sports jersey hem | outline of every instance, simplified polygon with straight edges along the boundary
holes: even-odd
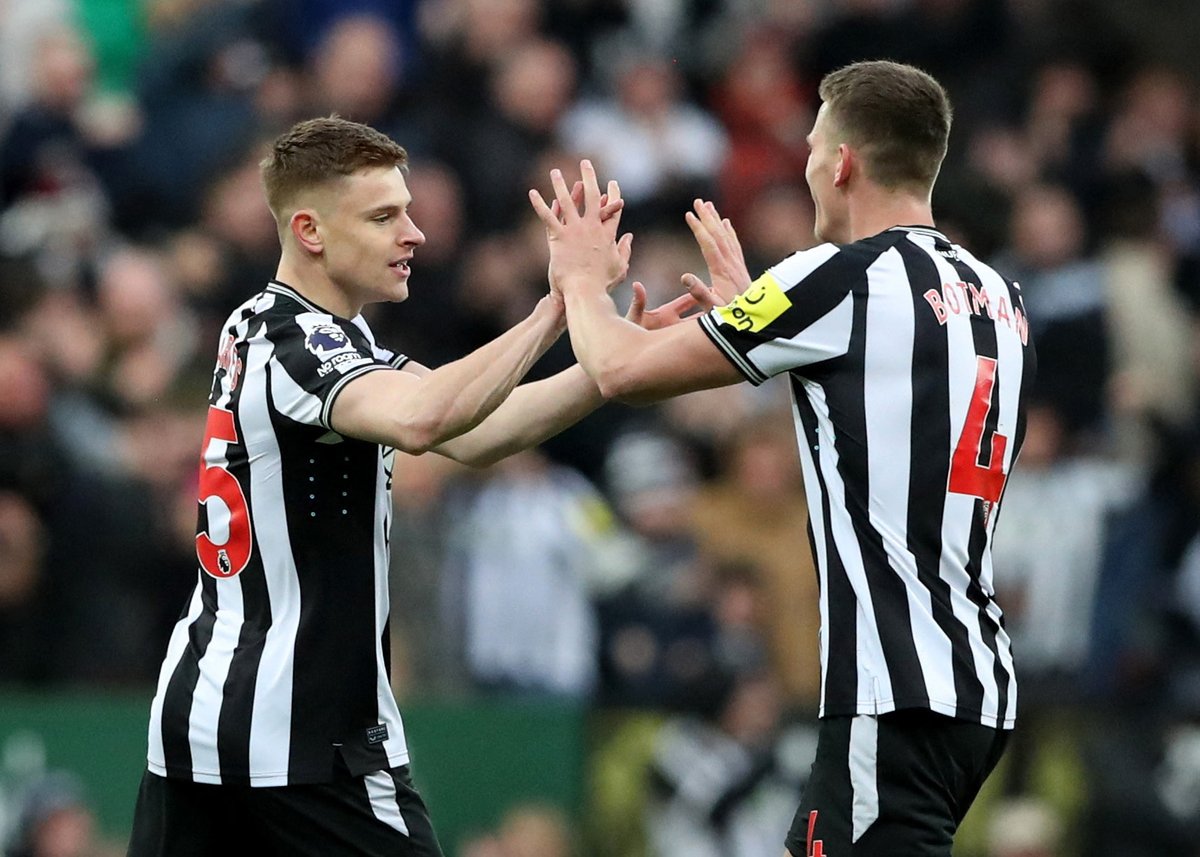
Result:
[[[335,777],[327,771],[321,773],[301,771],[260,773],[248,776],[236,775],[236,779],[249,780],[251,787],[274,787],[290,785],[313,784],[333,781]],[[164,765],[148,758],[147,769],[152,773],[163,778],[189,780],[196,783],[220,785],[223,781],[222,773],[216,771],[198,770],[179,770],[172,772]],[[387,756],[386,765],[377,770],[386,770],[410,764],[410,756],[407,750]],[[374,772],[369,770],[363,774]]]
[[[395,369],[400,369],[409,362],[411,362],[411,358],[406,355],[398,354],[392,360],[389,365]]]
[[[929,700],[922,698],[915,700],[861,700],[856,703],[841,705],[820,704],[818,718],[867,715],[881,715],[900,710],[915,709],[925,709],[958,720],[976,723],[994,729],[1013,730],[1016,724],[1016,715],[1006,717],[1002,722],[998,716],[986,714],[976,709],[964,709],[948,701]]]
[[[362,375],[372,371],[392,368],[389,364],[379,363],[372,363],[350,371],[337,382],[330,391],[323,406],[319,419],[320,424],[327,429],[333,429],[329,422],[333,404],[348,382]]]
[[[707,313],[699,318],[701,328],[723,354],[754,386],[758,386],[765,382],[769,376],[761,372],[743,355],[734,348],[719,332],[715,323]]]

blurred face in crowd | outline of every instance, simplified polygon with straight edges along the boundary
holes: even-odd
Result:
[[[1077,259],[1084,249],[1085,237],[1083,216],[1075,199],[1069,192],[1061,188],[1045,186],[1034,186],[1022,192],[1016,199],[1012,224],[1012,239],[1013,249],[1025,264],[1042,269],[1050,270]]]
[[[356,305],[384,301],[403,302],[408,296],[409,263],[416,247],[424,243],[425,237],[409,216],[408,209],[412,199],[403,174],[398,167],[368,167],[313,190],[315,214],[311,228],[318,240],[327,277]]]
[[[326,107],[365,122],[384,113],[398,85],[400,42],[388,23],[371,15],[354,15],[343,19],[333,26],[321,44],[314,62],[316,84]]]
[[[827,104],[822,103],[812,130],[807,138],[810,149],[805,175],[813,200],[816,212],[814,233],[819,240],[831,242],[843,242],[849,240],[849,217],[844,195],[841,191],[842,177],[842,157]]]

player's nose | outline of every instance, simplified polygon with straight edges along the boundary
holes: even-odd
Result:
[[[398,238],[398,243],[405,245],[418,246],[424,244],[426,240],[424,233],[410,220],[400,234]]]

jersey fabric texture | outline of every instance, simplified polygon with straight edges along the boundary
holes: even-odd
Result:
[[[1023,440],[1025,403],[1034,374],[1035,358],[1019,288],[932,228],[898,227],[848,245],[825,244],[791,256],[765,273],[742,296],[700,318],[703,331],[753,384],[787,373],[810,512],[809,528],[820,582],[821,715],[877,715],[903,708],[922,708],[993,727],[1013,728],[1018,696],[1011,646],[992,586],[991,543],[1004,484]]]
[[[148,768],[157,775],[206,783],[275,786],[330,782],[339,768],[354,775],[400,767],[409,761],[400,715],[390,686],[388,656],[388,545],[392,449],[338,435],[329,425],[330,410],[345,384],[363,373],[401,367],[407,359],[378,346],[364,319],[341,319],[319,308],[283,283],[273,282],[231,314],[224,327],[213,381],[200,469],[197,537],[198,583],[171,636],[150,712]]]

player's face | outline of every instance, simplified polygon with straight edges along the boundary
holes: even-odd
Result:
[[[336,192],[329,198],[321,217],[326,271],[331,281],[344,291],[354,302],[361,304],[383,301],[402,301],[408,297],[409,262],[416,247],[424,243],[425,237],[409,217],[408,208],[412,200],[403,173],[397,167],[377,167],[360,170],[337,183]]]
[[[845,241],[848,228],[848,215],[843,194],[835,182],[840,161],[839,147],[831,136],[827,105],[822,103],[812,129],[807,138],[810,148],[805,175],[815,205],[815,219],[814,232],[818,240],[834,242]]]

